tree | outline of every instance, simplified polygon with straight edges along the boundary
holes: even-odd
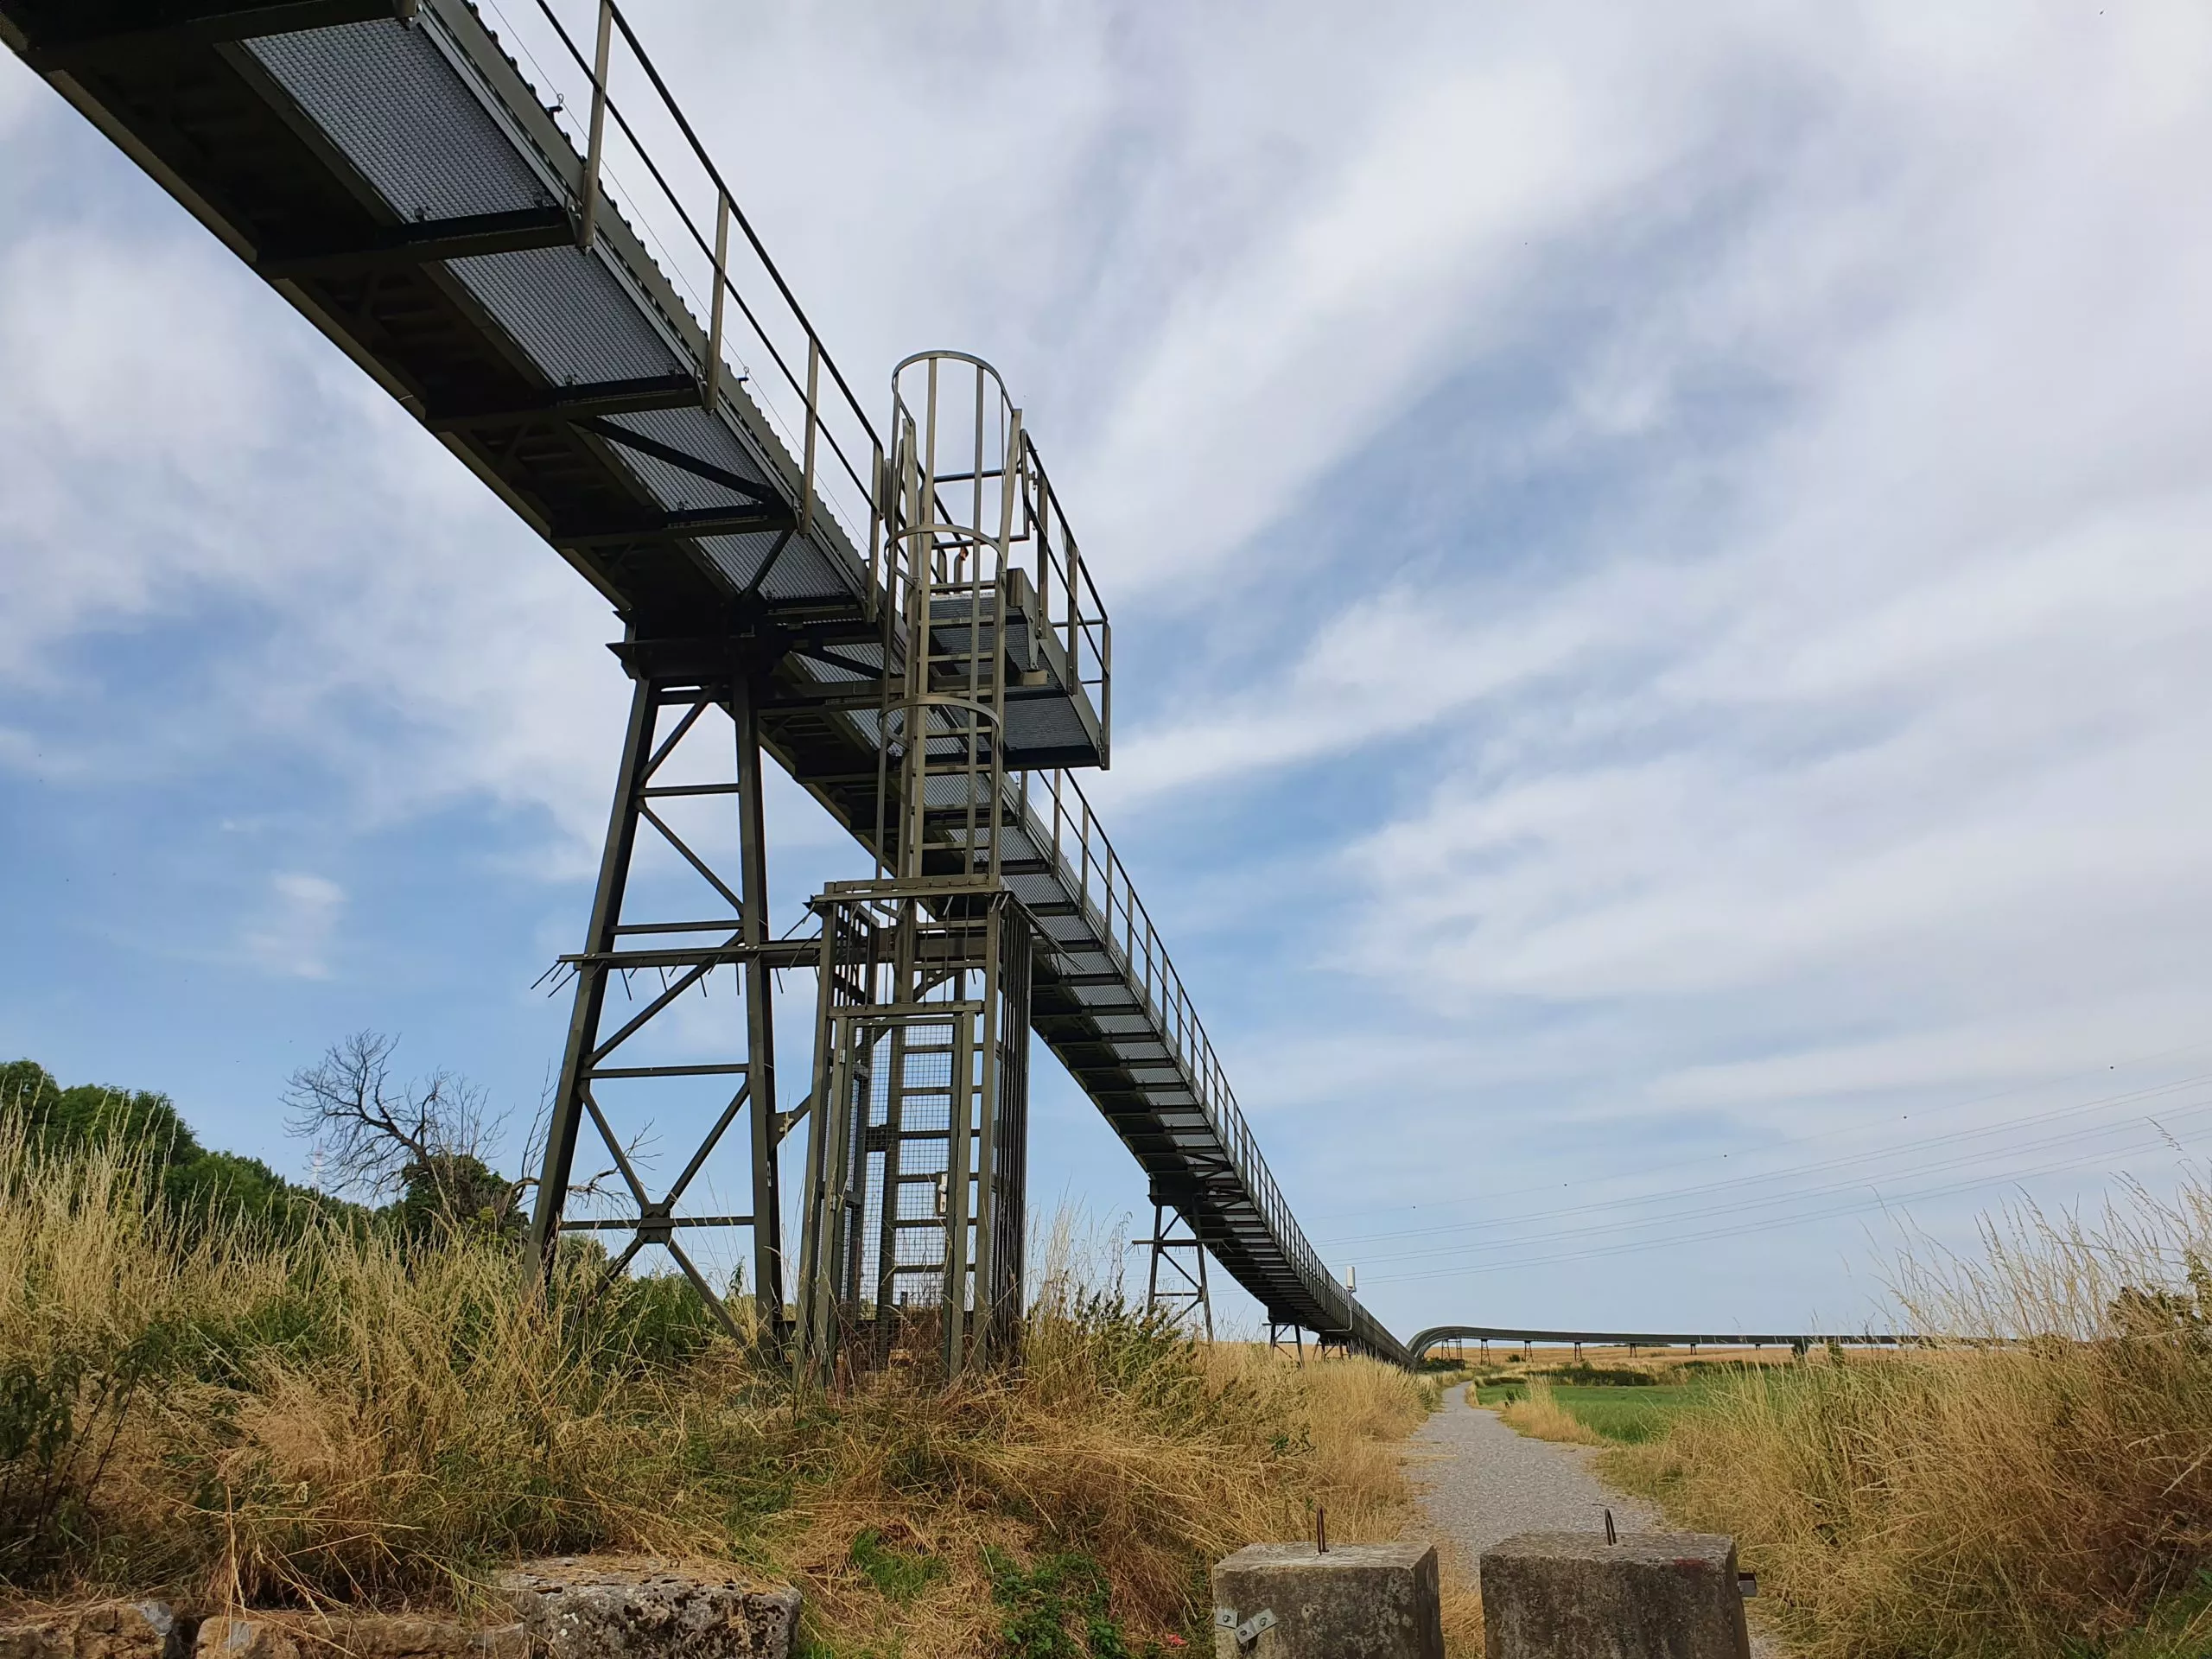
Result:
[[[505,1116],[489,1110],[484,1090],[443,1069],[413,1082],[395,1080],[391,1065],[399,1039],[365,1029],[333,1046],[317,1065],[294,1072],[284,1095],[292,1134],[315,1141],[321,1152],[325,1178],[334,1189],[393,1201],[393,1214],[409,1231],[425,1232],[440,1226],[480,1228],[505,1236],[518,1234],[523,1225],[522,1200],[536,1183],[529,1176],[508,1179],[489,1160],[505,1127]]]
[[[316,1217],[344,1209],[285,1180],[258,1160],[203,1147],[166,1094],[87,1084],[63,1087],[37,1063],[26,1059],[0,1065],[0,1116],[17,1121],[39,1152],[64,1156],[111,1146],[143,1160],[156,1189],[173,1217],[189,1224],[225,1211],[246,1216],[282,1234],[295,1234]]]

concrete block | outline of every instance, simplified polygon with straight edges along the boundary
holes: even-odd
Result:
[[[1481,1556],[1480,1572],[1487,1659],[1749,1659],[1749,1638],[1732,1537],[1685,1533],[1624,1534],[1614,1545],[1598,1534],[1526,1534],[1506,1541]]]
[[[1307,1543],[1251,1545],[1221,1561],[1212,1569],[1216,1659],[1443,1659],[1438,1555],[1433,1546],[1417,1543],[1334,1545],[1324,1554]],[[1236,1626],[1267,1625],[1240,1642]]]
[[[156,1599],[99,1604],[84,1609],[77,1618],[73,1644],[73,1659],[182,1659],[188,1645],[188,1626],[168,1604]]]
[[[255,1611],[235,1617],[213,1618],[201,1622],[194,1659],[531,1659],[534,1646],[520,1624],[485,1628],[410,1615],[331,1614],[285,1611]]]
[[[0,1621],[0,1659],[73,1659],[73,1623],[67,1616],[59,1614],[39,1614],[9,1618]]]
[[[189,1621],[181,1620],[169,1605],[158,1599],[100,1603],[73,1609],[51,1609],[30,1616],[0,1622],[0,1659],[183,1659],[188,1646]]]
[[[524,1627],[553,1659],[788,1659],[794,1645],[800,1605],[799,1592],[791,1586],[753,1585],[726,1571],[689,1568],[650,1560],[584,1556],[532,1561],[503,1575],[500,1582]]]

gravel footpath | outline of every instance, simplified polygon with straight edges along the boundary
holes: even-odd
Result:
[[[1603,1532],[1605,1510],[1610,1508],[1619,1531],[1663,1529],[1666,1523],[1654,1507],[1604,1484],[1587,1466],[1600,1448],[1532,1440],[1503,1425],[1491,1411],[1468,1407],[1464,1383],[1448,1390],[1440,1408],[1410,1439],[1407,1464],[1439,1542],[1457,1550],[1469,1583],[1475,1580],[1481,1554],[1499,1541],[1528,1531]],[[1783,1651],[1755,1617],[1751,1634],[1752,1659],[1783,1659]]]
[[[1420,1498],[1439,1536],[1457,1544],[1471,1574],[1483,1551],[1509,1537],[1529,1531],[1603,1532],[1603,1510],[1610,1508],[1620,1531],[1649,1529],[1664,1524],[1655,1510],[1604,1484],[1586,1467],[1599,1449],[1528,1439],[1504,1425],[1490,1411],[1468,1408],[1463,1384],[1448,1390],[1443,1404],[1411,1438],[1408,1471],[1423,1489]]]

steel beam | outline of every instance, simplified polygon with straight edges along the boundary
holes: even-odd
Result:
[[[767,506],[782,508],[786,505],[770,485],[714,465],[602,417],[594,416],[579,417],[575,423],[602,440],[640,453]]]
[[[742,508],[709,508],[671,512],[624,524],[612,522],[556,525],[548,537],[557,547],[582,550],[681,541],[709,537],[786,529],[791,518],[787,510],[768,511],[756,505]]]
[[[583,1110],[583,1092],[604,1006],[607,974],[595,964],[579,970],[559,1084],[550,1122],[531,1224],[531,1244],[549,1277],[573,1173],[574,1156]],[[588,950],[599,955],[612,950],[636,837],[635,798],[646,773],[658,703],[652,685],[641,679],[636,683],[589,925]]]
[[[72,28],[43,30],[33,37],[23,55],[41,74],[86,67],[120,55],[200,47],[368,21],[412,18],[416,0],[265,0],[251,4],[200,4],[180,18],[174,9],[145,4],[82,8],[92,16]]]
[[[689,374],[673,374],[549,388],[509,402],[432,407],[422,417],[432,431],[444,433],[554,422],[582,423],[598,416],[696,406],[698,385]]]
[[[365,241],[346,245],[261,250],[255,267],[268,282],[316,276],[340,276],[491,254],[565,245],[574,235],[565,208],[550,206],[467,216],[398,226]]]
[[[775,1130],[776,1097],[770,970],[765,954],[768,941],[768,893],[757,687],[750,672],[734,676],[728,707],[735,729],[735,760],[741,829],[741,939],[751,953],[741,967],[753,1108],[750,1122],[753,1176],[754,1287],[763,1325],[781,1343],[786,1334]]]

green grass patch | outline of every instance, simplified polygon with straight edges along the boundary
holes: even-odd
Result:
[[[2142,1626],[2107,1644],[2078,1646],[2079,1659],[2201,1659],[2212,1638],[2212,1569],[2201,1570],[2192,1588],[2162,1600]]]
[[[1632,1387],[1555,1383],[1552,1390],[1555,1402],[1576,1419],[1609,1440],[1636,1445],[1661,1438],[1681,1413],[1708,1396],[1711,1385],[1695,1382],[1682,1385],[1653,1384]],[[1510,1382],[1481,1386],[1472,1390],[1480,1406],[1497,1406],[1526,1395],[1526,1388]]]
[[[922,1550],[887,1541],[877,1529],[861,1530],[855,1538],[849,1553],[853,1562],[885,1597],[900,1605],[910,1601],[945,1571],[943,1562]]]

